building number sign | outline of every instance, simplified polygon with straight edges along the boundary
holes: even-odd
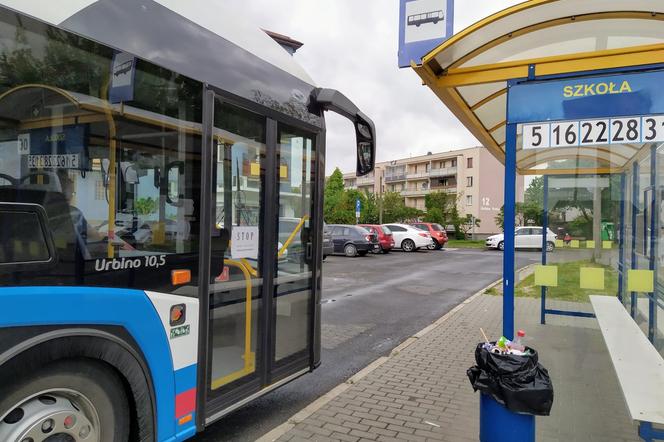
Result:
[[[621,118],[599,119],[523,124],[523,148],[528,149],[620,144],[659,142],[664,141],[664,115],[652,115]]]

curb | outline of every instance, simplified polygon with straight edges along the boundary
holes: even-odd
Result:
[[[459,304],[433,323],[408,338],[392,350],[388,356],[380,357],[342,383],[338,385],[323,395],[289,418],[282,424],[276,427],[262,436],[255,440],[258,442],[274,442],[293,428],[362,379],[374,371],[386,362],[397,355],[402,351],[435,329],[464,307],[472,302],[487,290],[499,284],[503,279],[501,278],[485,287],[469,297]]]

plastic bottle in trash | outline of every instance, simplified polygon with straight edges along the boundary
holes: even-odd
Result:
[[[525,336],[525,331],[521,330],[518,330],[516,339],[512,342],[510,347],[514,350],[516,350],[520,352],[524,352],[525,350],[525,346],[523,343],[523,339]]]

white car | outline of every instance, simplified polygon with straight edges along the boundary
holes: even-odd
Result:
[[[433,244],[433,242],[430,233],[406,224],[385,224],[392,231],[393,239],[394,237],[395,248],[399,248],[406,252],[412,252],[417,250],[420,248],[425,248]]]
[[[542,249],[542,227],[533,226],[517,227],[515,233],[515,249],[523,248]],[[485,244],[487,248],[502,250],[504,250],[504,234],[497,234],[487,238]],[[554,250],[555,246],[556,235],[549,229],[547,229],[547,236],[546,251],[550,252]]]

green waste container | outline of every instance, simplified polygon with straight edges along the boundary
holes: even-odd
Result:
[[[609,222],[603,221],[601,224],[601,239],[604,241],[614,241],[615,239],[615,227],[613,222]]]

